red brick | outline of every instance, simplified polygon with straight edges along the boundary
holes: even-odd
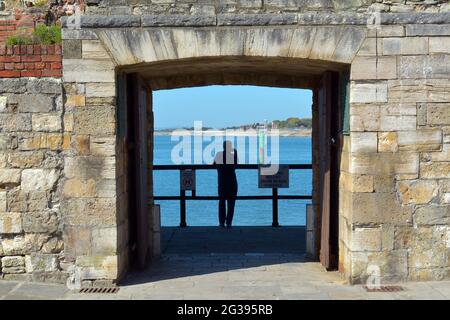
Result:
[[[13,48],[13,54],[16,55],[20,55],[20,46],[18,45],[14,45]]]
[[[9,46],[5,49],[7,49],[7,55],[12,55],[13,53],[13,48],[10,46]]]
[[[35,68],[35,63],[31,62],[27,62],[29,63],[24,63],[24,65],[25,69],[30,70],[34,70]]]
[[[30,55],[26,56],[22,56],[21,59],[22,62],[40,62],[41,60],[41,56],[39,55]]]
[[[51,63],[45,63],[45,69],[46,69],[50,70],[51,68]]]
[[[27,53],[27,45],[20,45],[20,54],[22,55],[26,55]]]
[[[14,70],[14,63],[5,63],[5,70]]]
[[[0,70],[4,70],[4,63],[0,63]]]
[[[24,68],[24,64],[22,63],[15,63],[14,65],[14,69],[19,70],[25,69]]]
[[[55,53],[55,46],[53,45],[48,45],[47,48],[47,54],[52,55],[56,54]]]
[[[0,56],[0,62],[20,62],[20,56]]]
[[[45,77],[61,77],[62,75],[62,71],[60,70],[42,70],[42,76]]]
[[[39,45],[35,45],[33,46],[34,48],[33,53],[36,55],[40,55],[41,53],[41,46]]]
[[[0,45],[0,55],[5,55],[6,53],[6,47],[4,45]]]
[[[33,55],[33,45],[27,45],[27,54],[29,55]]]
[[[61,45],[55,45],[55,54],[58,55],[62,55],[62,49]]]
[[[60,62],[62,59],[61,55],[44,55],[46,56],[42,56],[42,61],[45,62]]]
[[[51,68],[52,70],[57,69],[61,69],[62,67],[62,63],[60,62],[55,62],[51,64]]]
[[[47,53],[47,46],[41,46],[41,53],[42,55],[46,55]]]
[[[5,71],[0,71],[0,78],[11,78],[20,77],[21,73],[21,71],[15,70],[3,70]]]
[[[40,77],[41,75],[41,71],[39,70],[25,70],[21,71],[21,76],[24,77]]]
[[[37,69],[41,70],[45,68],[45,63],[41,62],[36,62],[38,63],[34,63],[34,68]]]

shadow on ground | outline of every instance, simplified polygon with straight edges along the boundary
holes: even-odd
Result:
[[[305,227],[234,227],[230,229],[215,227],[189,227],[185,228],[171,227],[161,228],[161,248],[162,254],[160,259],[153,261],[145,271],[130,273],[121,284],[128,285],[172,279],[227,271],[309,261],[305,256]]]

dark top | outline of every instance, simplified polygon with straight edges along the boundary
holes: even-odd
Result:
[[[218,165],[218,194],[220,198],[235,197],[238,191],[238,187],[235,169],[238,162],[237,155],[237,151],[233,148],[234,154],[232,163],[226,163],[232,161],[226,161],[225,156],[226,156],[225,152],[219,152],[216,156],[214,164]]]

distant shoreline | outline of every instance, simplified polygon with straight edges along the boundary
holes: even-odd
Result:
[[[179,136],[184,135],[193,135],[216,136],[224,136],[226,132],[228,135],[237,136],[257,136],[259,133],[255,130],[231,130],[233,129],[225,130],[210,130],[198,131],[183,129],[175,129],[173,130],[155,130],[154,133],[155,136],[169,136],[173,133]],[[311,129],[297,129],[299,130],[291,129],[278,129],[279,136],[284,137],[307,137],[311,136]],[[267,135],[270,136],[274,134],[269,131]],[[174,133],[175,130],[178,130],[179,132]]]

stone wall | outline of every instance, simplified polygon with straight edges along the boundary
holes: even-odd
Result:
[[[69,142],[63,134],[63,93],[61,79],[55,78],[23,78],[0,78],[0,261],[0,278],[8,279],[63,282],[66,275],[61,271],[64,265],[62,230],[63,224],[60,205],[62,181],[61,176],[64,160],[63,155],[69,147]]]
[[[86,13],[90,14],[113,15],[133,14],[137,15],[150,14],[169,14],[173,15],[182,14],[200,15],[205,16],[219,14],[237,14],[274,13],[285,12],[289,13],[328,12],[365,12],[370,11],[393,12],[450,12],[450,6],[447,1],[443,0],[428,1],[422,0],[322,0],[87,0],[88,5]]]

